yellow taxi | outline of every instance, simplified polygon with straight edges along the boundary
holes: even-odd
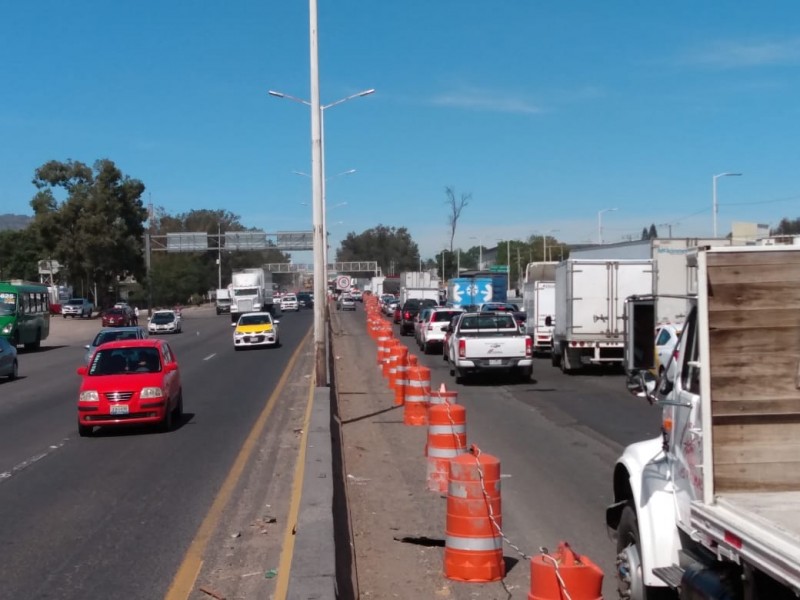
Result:
[[[242,314],[237,321],[233,334],[234,349],[238,351],[243,348],[265,346],[280,346],[278,327],[279,321],[274,319],[271,313],[267,312],[251,312]]]

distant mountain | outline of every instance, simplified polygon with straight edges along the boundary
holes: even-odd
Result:
[[[0,217],[0,231],[5,230],[21,230],[26,228],[32,221],[33,217],[24,215],[2,214]]]

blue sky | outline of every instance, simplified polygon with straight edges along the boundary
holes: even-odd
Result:
[[[427,258],[448,242],[445,185],[473,196],[458,225],[456,246],[495,245],[497,239],[521,239],[543,230],[568,243],[595,241],[599,210],[618,208],[602,215],[605,242],[639,237],[643,226],[671,223],[674,237],[711,235],[712,175],[730,171],[744,176],[718,179],[719,232],[726,235],[733,220],[776,224],[782,216],[800,217],[800,5],[796,0],[718,3],[683,0],[668,2],[413,0],[319,0],[321,97],[323,105],[372,87],[377,93],[336,106],[325,112],[328,224],[334,244],[350,231],[360,232],[378,224],[407,227]],[[5,4],[0,25],[2,90],[0,100],[0,213],[30,214],[33,170],[48,160],[114,160],[124,173],[142,180],[153,203],[172,213],[223,207],[241,216],[243,224],[269,231],[310,229],[310,180],[292,171],[310,172],[310,116],[308,106],[266,95],[269,89],[309,99],[308,3],[303,0],[142,0],[135,2],[39,0]]]

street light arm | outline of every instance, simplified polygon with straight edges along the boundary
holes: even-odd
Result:
[[[350,100],[361,97],[373,94],[377,90],[373,89],[368,89],[346,97],[329,104],[321,106],[321,110],[325,110],[332,107],[336,106]]]
[[[309,101],[281,92],[273,90],[268,90],[268,94],[274,97],[287,99],[303,104],[307,106],[311,106],[311,103]]]

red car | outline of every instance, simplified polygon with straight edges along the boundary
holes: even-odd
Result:
[[[103,312],[102,317],[102,327],[125,327],[134,325],[134,318],[132,313],[128,310],[120,308],[112,308]]]
[[[77,373],[82,376],[78,402],[78,430],[81,437],[91,436],[95,426],[111,426],[141,424],[155,424],[163,431],[170,431],[183,414],[182,386],[177,360],[169,345],[161,339],[143,339],[108,342],[97,348],[87,366],[78,367]]]

